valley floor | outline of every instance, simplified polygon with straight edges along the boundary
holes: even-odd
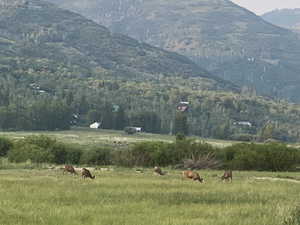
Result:
[[[223,173],[219,171],[199,171],[205,179],[205,184],[182,179],[179,170],[168,170],[167,176],[154,176],[151,169],[144,169],[142,173],[138,173],[133,169],[116,168],[112,171],[104,171],[96,170],[91,172],[97,176],[95,180],[82,179],[81,177],[67,174],[63,175],[61,169],[27,170],[0,170],[0,224],[11,225],[40,225],[45,224],[50,225],[91,225],[95,224],[102,225],[199,225],[282,225],[284,220],[299,202],[300,188],[299,183],[282,179],[256,179],[260,178],[293,177],[300,179],[299,173],[235,172],[232,183],[222,183],[218,177]]]
[[[83,146],[98,145],[113,145],[121,147],[133,143],[145,141],[158,141],[171,142],[175,140],[175,137],[171,135],[165,135],[146,133],[139,133],[132,135],[128,135],[123,131],[96,129],[80,128],[82,129],[75,129],[67,131],[34,131],[30,132],[28,131],[24,132],[20,131],[14,132],[0,132],[0,136],[8,137],[15,139],[21,139],[27,136],[34,135],[46,135],[55,138],[60,141],[67,143],[74,144],[78,144]],[[217,147],[225,147],[239,142],[233,141],[222,140],[208,139],[200,139],[200,137],[191,137],[199,140],[203,140]]]

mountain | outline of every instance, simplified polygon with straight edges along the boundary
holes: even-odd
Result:
[[[282,101],[257,96],[255,89],[243,87],[240,91],[235,85],[214,76],[183,56],[160,49],[119,34],[113,34],[106,28],[73,12],[61,9],[49,3],[38,0],[0,0],[0,130],[47,130],[68,129],[71,125],[86,126],[96,121],[101,122],[101,128],[122,130],[127,126],[143,127],[146,132],[169,133],[182,130],[188,134],[209,137],[244,140],[251,140],[273,138],[286,141],[300,140],[300,106]]]
[[[224,82],[218,78],[214,79],[208,72],[183,56],[150,46],[123,35],[119,34],[113,34],[106,28],[78,14],[61,9],[50,3],[38,0],[9,0],[11,1],[0,0],[0,68],[2,72],[9,73],[13,73],[19,71],[21,67],[27,67],[23,70],[34,72],[46,71],[50,73],[57,73],[59,69],[61,74],[70,73],[74,77],[76,73],[79,77],[96,77],[107,75],[120,77],[120,79],[134,78],[135,79],[157,79],[161,76],[169,76],[202,77],[205,82],[210,82],[213,89],[221,89],[235,86],[228,82]]]
[[[300,66],[299,62],[300,52],[300,41],[297,34],[285,29],[272,25],[248,10],[240,7],[228,0],[136,0],[47,0],[57,4],[61,7],[77,12],[98,23],[106,26],[114,33],[121,33],[158,47],[185,55],[199,65],[207,69],[213,74],[242,86],[249,86],[256,89],[258,93],[286,99],[300,103]]]
[[[298,8],[296,9],[279,9],[268,12],[262,15],[262,18],[270,23],[271,23],[278,26],[286,28],[291,29],[297,32],[300,32],[300,9]]]

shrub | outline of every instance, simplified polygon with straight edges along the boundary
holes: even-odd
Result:
[[[116,150],[112,152],[112,164],[119,166],[128,167],[133,167],[135,163],[135,162],[132,156],[132,152],[131,149],[127,149],[123,150]]]
[[[13,146],[12,142],[8,139],[3,137],[0,137],[0,157],[2,156],[6,156],[9,151],[12,147]]]
[[[42,136],[33,136],[27,137],[23,140],[17,141],[8,155],[9,160],[15,162],[24,162],[30,160],[35,163],[44,163],[42,162],[61,164],[65,163],[69,163],[78,164],[81,157],[82,151],[75,147],[59,142],[49,137],[41,135]]]
[[[111,153],[112,150],[108,148],[95,148],[90,150],[84,151],[81,157],[80,161],[82,164],[95,165],[110,165],[112,161],[111,158],[112,158]]]
[[[68,148],[67,151],[67,155],[66,162],[64,163],[79,164],[80,162],[80,160],[83,153],[83,151],[77,148],[73,148],[75,147],[71,148]]]
[[[39,146],[24,142],[25,141],[21,141],[14,145],[14,146],[12,150],[8,153],[8,157],[10,161],[19,163],[20,162],[24,162],[28,160],[30,160],[35,163],[51,162],[53,158],[51,154],[47,151]]]
[[[295,169],[297,163],[299,163],[300,154],[299,150],[287,146],[283,144],[277,143],[271,143],[267,144],[238,144],[228,147],[224,149],[224,160],[227,166],[234,169],[247,170],[259,170],[280,171],[284,171],[291,170]]]
[[[135,144],[130,148],[126,151],[118,151],[118,154],[114,152],[113,160],[117,165],[126,166],[147,166],[145,167],[154,166],[164,166],[175,165],[183,162],[184,159],[188,159],[192,157],[199,157],[207,155],[209,153],[214,153],[215,149],[210,145],[206,143],[202,142],[196,142],[190,139],[178,139],[175,143],[153,142],[144,142]]]

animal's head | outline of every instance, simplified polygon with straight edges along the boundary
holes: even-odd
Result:
[[[199,180],[200,183],[204,183],[204,179],[200,177]]]
[[[95,179],[95,175],[91,177],[91,179]]]

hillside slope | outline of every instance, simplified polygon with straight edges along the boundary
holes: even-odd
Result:
[[[299,62],[300,52],[300,42],[297,34],[270,24],[254,14],[234,4],[228,0],[176,0],[172,1],[164,0],[47,0],[56,3],[62,7],[75,11],[93,20],[110,28],[113,32],[126,34],[134,38],[165,49],[183,54],[221,78],[235,82],[241,86],[245,85],[255,87],[258,93],[270,95],[277,97],[283,97],[293,101],[300,102],[300,66]]]
[[[116,76],[125,79],[156,79],[162,76],[208,77],[208,72],[183,56],[153,47],[130,38],[123,35],[112,34],[108,29],[93,22],[77,14],[61,9],[47,2],[36,0],[14,0],[10,1],[0,0],[0,67],[2,72],[17,72],[21,67],[28,72],[30,69],[32,73],[43,72],[56,73],[59,69],[62,74],[67,72],[73,75],[77,74],[80,77],[96,77],[102,75]],[[212,79],[204,81],[210,83],[212,89],[223,89],[228,85],[233,87],[233,85],[218,78]]]
[[[276,10],[269,12],[266,13],[262,15],[262,18],[267,21],[275,25],[290,29],[294,30],[292,31],[300,32],[300,9],[282,9],[280,10]]]
[[[24,1],[18,0],[0,1],[0,130],[47,130],[68,129],[72,125],[87,126],[96,121],[101,122],[101,128],[123,130],[127,126],[143,127],[146,132],[161,133],[176,133],[181,130],[192,135],[230,139],[248,140],[274,138],[287,141],[300,140],[300,106],[257,96],[255,90],[244,88],[238,93],[235,86],[220,79],[216,79],[185,57],[141,43],[125,36],[112,34],[105,28],[77,14],[58,8],[52,4],[37,0]],[[178,108],[182,102],[189,102],[187,111],[183,112]]]

